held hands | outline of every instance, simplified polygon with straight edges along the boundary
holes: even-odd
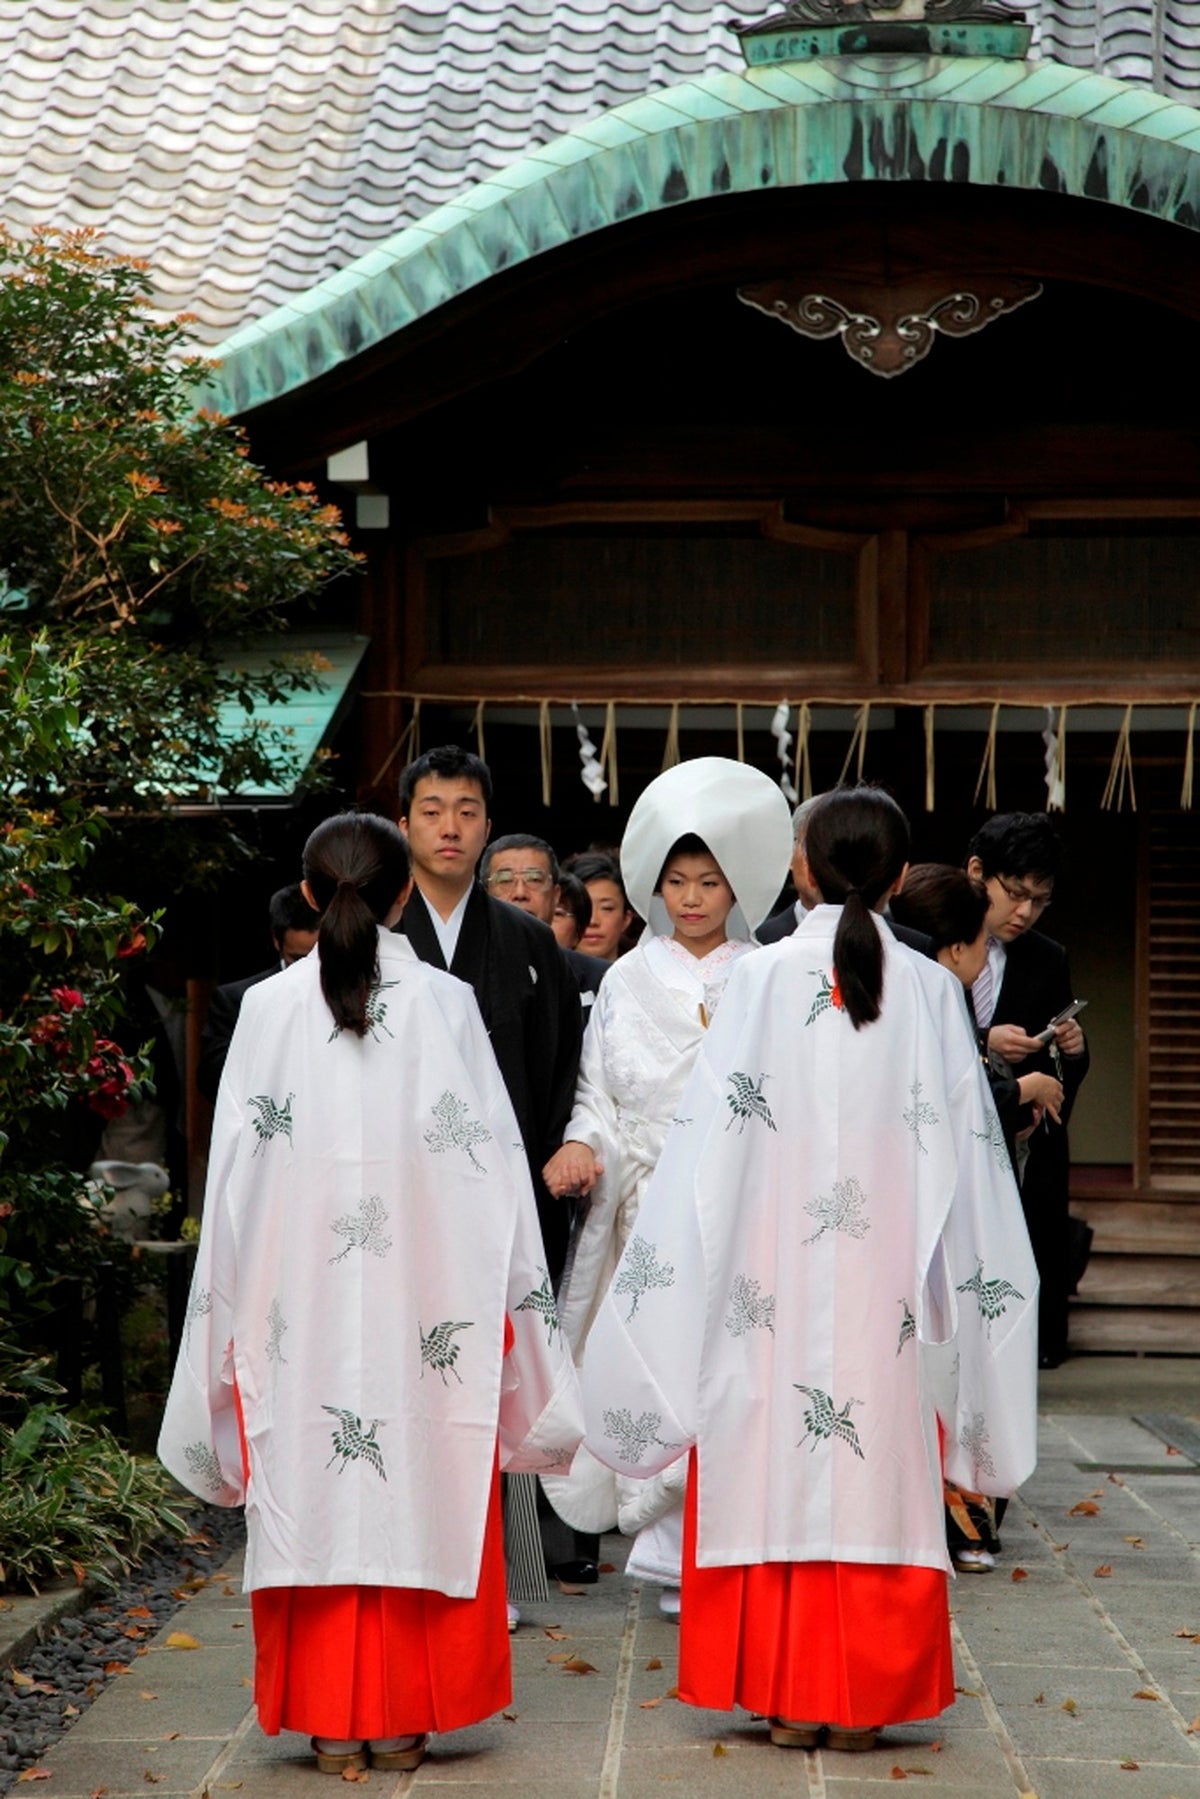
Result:
[[[543,1178],[551,1195],[557,1198],[577,1195],[584,1196],[590,1193],[603,1171],[603,1166],[587,1145],[574,1141],[566,1141],[543,1168]]]
[[[991,1027],[988,1033],[988,1049],[996,1053],[1012,1066],[1045,1048],[1038,1038],[1029,1036],[1016,1024],[1004,1024]]]

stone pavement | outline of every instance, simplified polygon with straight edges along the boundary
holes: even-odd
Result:
[[[1200,1426],[1200,1363],[1089,1357],[1042,1378],[1042,1461],[1004,1523],[1005,1552],[995,1574],[960,1578],[951,1589],[959,1698],[939,1720],[890,1729],[874,1753],[853,1756],[772,1749],[762,1725],[746,1716],[693,1711],[672,1698],[678,1631],[657,1616],[656,1597],[610,1574],[583,1596],[563,1596],[528,1616],[513,1640],[514,1698],[509,1712],[481,1726],[441,1737],[416,1775],[372,1773],[367,1784],[382,1798],[411,1793],[420,1799],[649,1799],[649,1795],[805,1795],[815,1799],[871,1799],[882,1783],[908,1779],[932,1799],[1011,1799],[1030,1792],[1044,1799],[1200,1799]],[[290,1799],[325,1791],[299,1738],[264,1739],[249,1704],[250,1616],[232,1570],[203,1590],[43,1759],[50,1776],[32,1789],[47,1799],[153,1794],[169,1799],[240,1792],[248,1799]],[[595,1670],[572,1674],[556,1658],[569,1653]],[[196,1638],[194,1650],[169,1647],[171,1630]],[[1159,1429],[1134,1420],[1149,1413]],[[620,1538],[605,1545],[617,1560]]]

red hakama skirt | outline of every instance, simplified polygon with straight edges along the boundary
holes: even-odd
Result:
[[[856,1729],[933,1717],[953,1703],[954,1688],[946,1573],[925,1567],[841,1562],[773,1563],[700,1569],[695,1563],[697,1470],[694,1451],[686,1495],[680,1635],[679,1690],[681,1700],[707,1709],[730,1710],[736,1705],[763,1716]]]
[[[493,1469],[476,1596],[455,1599],[429,1589],[352,1585],[260,1589],[250,1594],[256,1655],[254,1693],[260,1727],[269,1736],[287,1730],[340,1741],[375,1740],[460,1729],[500,1711],[511,1702],[511,1658],[507,1620],[506,1574],[498,1464]],[[511,1324],[505,1319],[505,1354],[512,1345]],[[247,1465],[245,1431],[241,1431],[243,1462]],[[240,1428],[241,1403],[235,1387]]]

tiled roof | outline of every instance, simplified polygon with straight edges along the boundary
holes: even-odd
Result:
[[[99,226],[109,247],[150,260],[162,306],[198,314],[198,334],[210,343],[295,297],[472,185],[608,107],[697,77],[744,66],[727,20],[771,8],[705,0],[318,0],[27,0],[0,8],[0,217],[15,230],[39,224]],[[1192,104],[1200,100],[1200,4],[1187,0],[1040,0],[1026,9],[1039,23],[1042,53],[1150,86]]]

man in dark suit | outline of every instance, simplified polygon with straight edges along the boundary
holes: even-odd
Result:
[[[756,934],[760,943],[766,945],[779,942],[794,933],[802,915],[821,903],[821,896],[813,884],[804,849],[805,828],[810,814],[825,796],[816,795],[800,803],[793,812],[794,847],[790,867],[791,880],[797,894],[796,902],[775,914],[758,927]],[[896,940],[921,954],[933,955],[932,942],[926,934],[896,923],[885,912],[885,919]]]
[[[522,1135],[538,1205],[551,1282],[556,1285],[563,1268],[569,1232],[569,1210],[549,1196],[541,1179],[541,1168],[559,1146],[573,1107],[582,1031],[578,990],[549,927],[520,907],[493,900],[474,878],[490,832],[491,776],[482,760],[452,745],[430,750],[406,768],[400,780],[399,819],[413,858],[414,891],[398,927],[422,960],[464,979],[475,992]]]
[[[492,898],[509,902],[551,927],[560,892],[560,872],[555,852],[547,841],[531,834],[515,833],[503,836],[486,847],[479,868],[479,880]],[[559,946],[579,990],[582,1011],[588,1013],[610,964],[601,959]]]
[[[298,883],[275,891],[269,903],[269,920],[272,939],[278,954],[271,966],[249,977],[219,986],[212,995],[201,1038],[196,1077],[197,1088],[209,1099],[215,1101],[221,1075],[244,994],[248,989],[308,955],[316,942],[319,916],[304,898]]]
[[[1070,1018],[1050,1031],[1051,1022],[1075,998],[1064,948],[1034,928],[1050,904],[1062,863],[1062,847],[1050,819],[1044,814],[1011,814],[992,817],[970,841],[966,872],[985,883],[988,893],[989,958],[970,992],[977,1023],[986,1034],[989,1053],[1022,1074],[1042,1070],[1061,1080],[1064,1094],[1060,1125],[1047,1116],[1030,1137],[1021,1187],[1023,1205],[1040,1277],[1039,1360],[1042,1367],[1056,1367],[1067,1355],[1068,1298],[1072,1287],[1070,1243],[1068,1118],[1090,1063],[1087,1043],[1078,1021]]]

